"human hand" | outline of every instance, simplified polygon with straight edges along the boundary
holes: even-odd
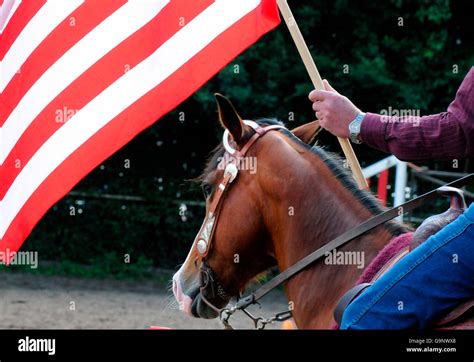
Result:
[[[323,80],[323,83],[325,90],[314,90],[309,94],[309,98],[313,103],[312,107],[315,112],[316,116],[320,123],[321,127],[338,137],[348,138],[350,134],[349,129],[349,124],[361,111],[346,97],[340,94],[329,84],[327,80]]]

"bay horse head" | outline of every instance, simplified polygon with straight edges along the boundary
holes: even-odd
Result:
[[[286,131],[282,124],[271,121],[244,121],[227,98],[216,94],[220,122],[225,130],[223,141],[217,148],[200,179],[206,203],[206,217],[184,263],[173,278],[173,292],[183,311],[195,317],[206,318],[214,318],[218,316],[218,310],[226,305],[232,297],[237,296],[253,278],[277,263],[275,256],[274,244],[267,225],[277,220],[275,212],[266,201],[267,193],[262,190],[272,188],[280,183],[289,169],[277,176],[272,168],[271,158],[279,157],[278,151],[283,136],[278,134]],[[293,134],[304,142],[311,142],[320,128],[316,121],[294,129]],[[276,182],[271,179],[276,177],[280,179]],[[272,213],[275,218],[270,222]],[[274,197],[279,198],[276,191]]]

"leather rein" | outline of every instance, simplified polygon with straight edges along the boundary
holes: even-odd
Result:
[[[394,218],[402,215],[426,203],[435,199],[440,195],[439,189],[435,189],[405,203],[374,216],[361,224],[345,232],[289,267],[269,281],[247,296],[239,299],[234,306],[218,308],[209,301],[204,295],[204,289],[211,287],[214,294],[224,301],[228,301],[231,297],[219,283],[213,270],[206,264],[205,259],[211,248],[221,207],[227,190],[238,174],[240,164],[253,144],[271,130],[286,129],[283,125],[273,125],[262,127],[253,121],[243,120],[244,124],[252,127],[255,132],[240,151],[231,147],[229,143],[229,133],[227,129],[222,137],[226,153],[218,167],[224,169],[224,174],[221,182],[218,186],[206,217],[196,237],[194,242],[201,259],[201,271],[202,285],[200,289],[201,298],[211,308],[218,312],[221,321],[227,329],[232,329],[229,323],[230,316],[238,310],[243,311],[248,317],[252,319],[257,329],[262,329],[268,324],[278,321],[282,321],[291,318],[291,311],[280,312],[272,318],[267,319],[260,317],[255,317],[245,309],[251,305],[255,304],[272,290],[285,282],[321,258],[327,253],[344,245],[367,232]],[[474,177],[473,173],[445,185],[459,188],[469,183]],[[231,157],[225,157],[228,153]]]

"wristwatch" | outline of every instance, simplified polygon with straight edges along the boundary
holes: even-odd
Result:
[[[362,140],[360,139],[361,125],[363,120],[365,116],[365,113],[360,112],[349,125],[350,138],[351,142],[355,143],[356,144],[361,144]]]

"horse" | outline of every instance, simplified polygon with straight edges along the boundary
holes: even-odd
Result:
[[[172,279],[173,293],[182,310],[190,316],[209,319],[218,317],[220,309],[226,306],[232,297],[236,297],[258,276],[276,265],[281,272],[337,236],[385,210],[369,191],[359,189],[347,168],[338,158],[318,146],[310,146],[319,128],[317,121],[295,128],[291,132],[275,119],[262,119],[255,121],[261,128],[270,127],[274,129],[256,140],[254,123],[242,120],[232,103],[226,97],[216,94],[219,119],[225,131],[224,142],[215,149],[199,179],[206,199],[206,219],[191,248],[185,261]],[[301,329],[331,329],[334,325],[333,310],[344,293],[356,284],[364,270],[359,263],[331,263],[321,261],[313,264],[290,279],[284,287],[296,326]],[[363,255],[365,265],[369,264],[392,239],[410,231],[410,227],[396,221],[389,221],[358,237],[338,250],[346,255]],[[241,168],[232,185],[219,182],[228,175],[222,166],[233,147],[240,150],[247,147],[245,157],[255,160],[257,172]],[[210,245],[202,242],[203,231],[208,236]],[[218,212],[218,218],[214,221],[214,211]]]

